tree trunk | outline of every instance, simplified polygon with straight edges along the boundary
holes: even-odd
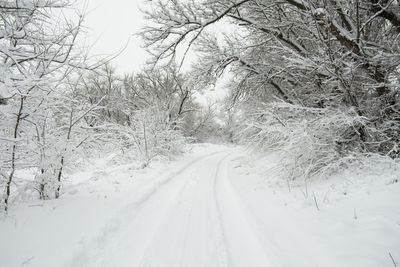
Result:
[[[10,193],[10,189],[11,185],[14,175],[16,166],[15,165],[17,147],[16,143],[14,143],[12,148],[11,159],[11,170],[7,180],[5,194],[4,198],[5,210],[7,213],[8,209],[8,204]],[[18,131],[21,121],[22,113],[24,102],[25,97],[21,95],[20,100],[20,104],[19,109],[17,115],[16,122],[15,124],[13,137],[16,141],[18,135]]]

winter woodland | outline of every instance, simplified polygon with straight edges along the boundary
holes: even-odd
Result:
[[[352,168],[373,170],[374,165],[396,172],[392,182],[397,184],[400,172],[400,2],[396,0],[282,0],[155,0],[146,2],[143,9],[146,22],[139,34],[149,54],[147,65],[138,73],[122,74],[110,57],[91,59],[89,48],[79,42],[85,34],[85,15],[72,0],[0,0],[0,162],[1,212],[4,217],[19,203],[33,203],[63,199],[66,179],[88,163],[84,160],[99,154],[118,153],[121,160],[136,162],[136,170],[145,170],[155,162],[172,160],[186,153],[192,144],[209,142],[244,148],[251,154],[278,153],[281,158],[274,172],[277,179],[302,188],[308,181],[327,179]],[[200,103],[196,98],[209,90],[223,90],[215,86],[222,77],[229,77],[223,88],[228,93],[223,100]],[[396,266],[396,259],[390,254],[391,262]],[[315,194],[313,200],[319,209]]]

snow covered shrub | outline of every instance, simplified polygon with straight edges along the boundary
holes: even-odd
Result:
[[[265,105],[250,112],[251,121],[246,123],[246,125],[239,135],[241,141],[250,145],[250,146],[265,150],[270,149],[275,149],[283,152],[282,170],[287,170],[281,173],[288,176],[292,179],[305,178],[322,173],[326,174],[344,167],[342,159],[350,154],[362,151],[362,146],[360,130],[365,124],[365,118],[358,116],[354,110],[350,109],[344,111],[332,108],[312,108],[299,106],[281,102]]]
[[[149,107],[141,110],[135,111],[131,118],[129,125],[119,125],[111,124],[105,127],[114,135],[114,139],[120,140],[119,145],[122,148],[133,148],[136,157],[141,163],[141,167],[146,167],[155,158],[160,156],[169,158],[182,152],[186,143],[186,139],[177,126],[180,122],[168,121],[168,114],[160,110],[156,107]]]
[[[367,140],[366,144],[368,151],[380,153],[382,155],[390,156],[392,158],[400,158],[400,87],[394,90],[389,94],[382,96],[377,99],[366,99],[363,112],[368,116],[368,120],[366,124]]]
[[[153,158],[160,156],[164,156],[168,157],[181,152],[185,141],[179,130],[178,130],[173,126],[174,122],[168,122],[168,115],[164,112],[161,111],[156,108],[151,107],[137,112],[133,122],[134,131],[132,132],[135,145],[142,159],[143,166],[147,166]]]

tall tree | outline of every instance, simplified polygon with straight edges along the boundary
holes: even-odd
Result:
[[[400,46],[398,38],[399,30],[399,7],[397,1],[356,0],[348,1],[300,1],[296,0],[274,1],[247,0],[189,1],[161,1],[154,2],[153,7],[145,12],[150,25],[145,27],[142,34],[147,45],[154,56],[154,63],[161,63],[179,56],[177,52],[181,47],[185,52],[193,46],[200,52],[197,70],[198,77],[216,78],[228,67],[234,74],[234,83],[231,87],[232,101],[243,101],[263,103],[282,101],[292,106],[322,109],[353,110],[357,116],[364,119],[363,124],[348,126],[344,140],[352,136],[351,140],[360,144],[358,148],[363,151],[376,152],[397,157],[400,133],[399,118],[400,111],[399,96],[399,74]],[[219,23],[235,28],[224,35],[214,35],[212,26]]]
[[[1,150],[0,172],[5,185],[5,192],[3,196],[3,203],[7,212],[11,186],[16,171],[26,158],[24,157],[30,150],[30,146],[36,123],[34,118],[43,105],[47,104],[48,96],[59,87],[61,81],[69,71],[70,67],[75,68],[80,58],[74,52],[75,40],[80,30],[83,17],[78,15],[75,22],[65,18],[63,11],[70,6],[70,2],[54,0],[45,1],[35,0],[19,0],[15,1],[0,1],[0,97],[2,105],[0,105],[0,113],[3,120],[0,126],[2,135]]]

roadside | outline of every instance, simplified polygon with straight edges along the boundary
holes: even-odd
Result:
[[[302,181],[292,182],[289,187],[286,181],[280,181],[276,180],[279,156],[271,154],[259,154],[252,157],[238,157],[232,161],[232,166],[230,174],[232,184],[249,214],[253,219],[260,237],[281,261],[281,266],[361,266],[365,267],[394,266],[391,257],[399,264],[400,258],[400,186],[399,180],[400,173],[394,171],[388,166],[371,166],[379,172],[356,170],[349,170],[326,179],[319,177],[315,177],[306,184]]]

